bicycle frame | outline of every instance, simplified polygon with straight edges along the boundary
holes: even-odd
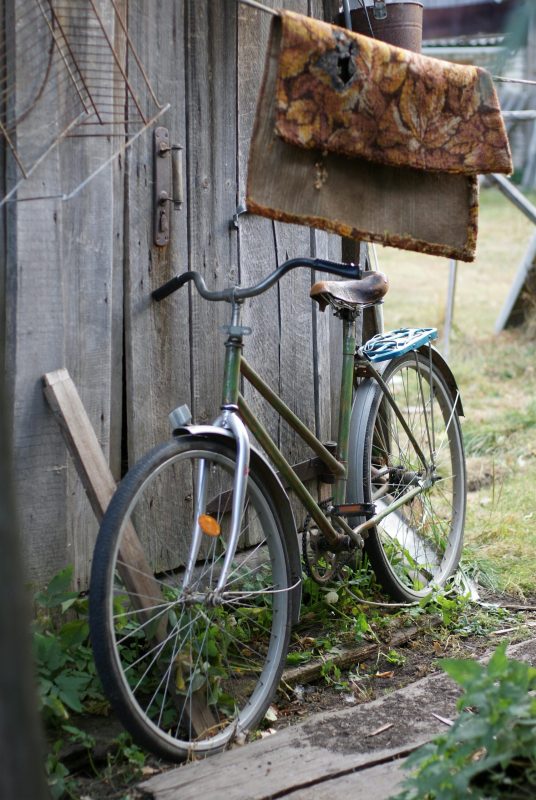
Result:
[[[215,426],[232,427],[229,414],[235,418],[237,412],[278,470],[286,485],[292,489],[322,532],[330,548],[335,551],[363,545],[362,533],[373,527],[385,517],[426,489],[429,484],[426,478],[379,513],[368,513],[366,521],[353,528],[346,522],[342,512],[357,517],[365,515],[366,511],[358,503],[345,505],[347,481],[347,465],[350,423],[353,396],[356,347],[355,312],[341,312],[343,324],[343,346],[337,450],[335,457],[263,380],[242,355],[243,337],[251,331],[240,325],[241,302],[234,301],[233,306],[232,322],[227,328],[228,334],[224,367],[222,407],[223,415],[216,420]],[[247,403],[239,389],[241,375],[290,426],[324,463],[334,479],[333,505],[330,511],[337,518],[337,524],[345,533],[338,532],[327,515],[305,486]],[[427,473],[429,466],[424,455],[379,373],[371,366],[369,373],[378,383],[391,408],[400,421],[413,444]],[[242,469],[237,471],[234,493],[241,498],[246,478]],[[244,461],[243,444],[238,440],[239,459]]]

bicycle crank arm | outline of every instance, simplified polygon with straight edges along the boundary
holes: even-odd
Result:
[[[386,517],[422,493],[431,484],[427,481],[405,493],[400,497],[384,509],[353,529],[354,536],[360,536],[365,532],[374,527]]]

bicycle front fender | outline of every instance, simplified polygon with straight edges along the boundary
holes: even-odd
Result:
[[[275,509],[281,520],[284,540],[289,560],[291,575],[291,585],[296,587],[291,592],[291,614],[292,624],[297,624],[299,620],[301,600],[301,579],[302,571],[300,550],[296,524],[289,498],[278,476],[263,454],[258,449],[251,445],[250,454],[250,466],[259,476],[274,502]],[[178,428],[172,432],[175,437],[189,436],[193,438],[210,439],[214,438],[233,446],[235,442],[235,438],[230,430],[209,425],[191,425]]]

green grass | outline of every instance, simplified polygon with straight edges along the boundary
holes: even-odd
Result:
[[[471,264],[459,263],[453,325],[450,341],[449,360],[459,382],[465,413],[463,428],[468,461],[469,493],[466,533],[467,558],[472,562],[481,560],[487,573],[493,575],[497,588],[524,595],[536,593],[536,338],[536,316],[529,329],[510,330],[495,336],[494,325],[535,227],[495,189],[484,189],[481,194],[480,232],[476,260]],[[384,312],[386,329],[407,325],[429,325],[440,328],[439,350],[445,346],[441,339],[447,299],[449,266],[448,260],[378,247],[379,266],[389,277],[391,286]]]

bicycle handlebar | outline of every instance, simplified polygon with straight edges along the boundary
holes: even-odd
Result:
[[[352,263],[344,263],[316,258],[294,258],[286,261],[267,277],[255,285],[244,288],[237,286],[218,291],[212,291],[208,289],[203,277],[197,271],[188,271],[174,277],[152,292],[153,299],[160,301],[179,289],[188,281],[193,281],[200,295],[204,298],[211,301],[224,301],[231,302],[259,295],[275,284],[285,274],[293,268],[304,267],[352,279],[359,279],[363,276],[359,266]]]

